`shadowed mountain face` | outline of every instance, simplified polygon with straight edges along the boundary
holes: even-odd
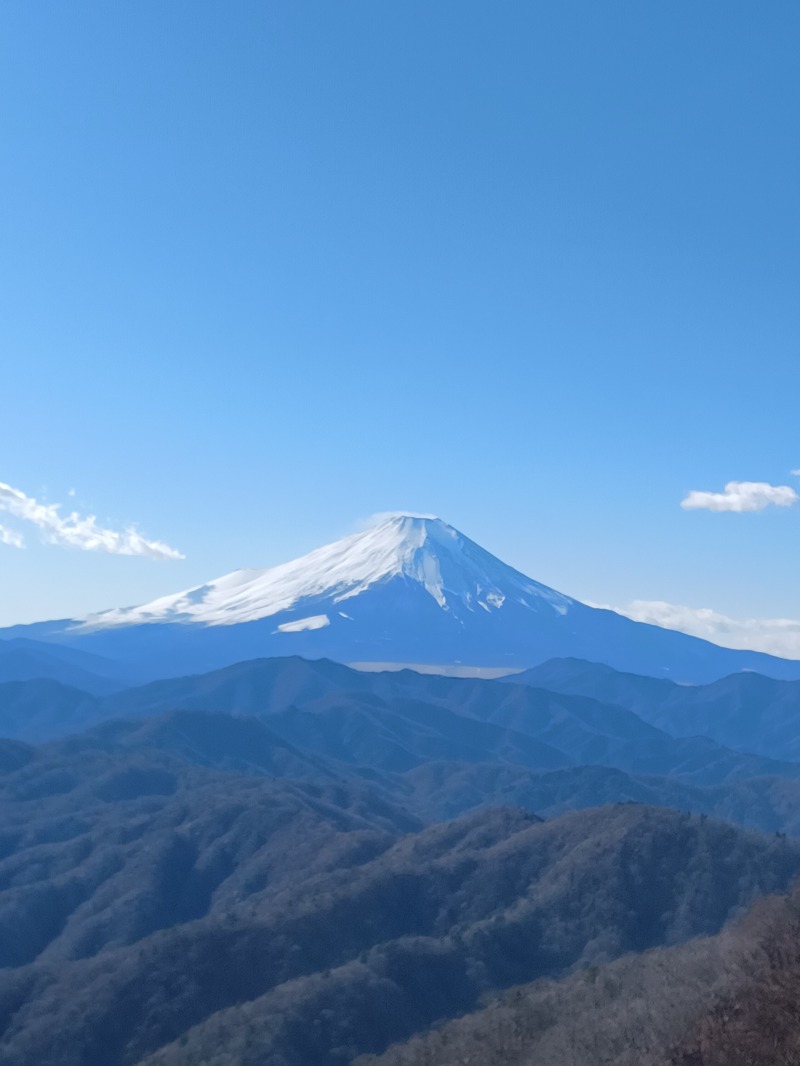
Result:
[[[626,709],[580,697],[566,697],[518,685],[424,676],[409,671],[366,675],[329,662],[290,659],[247,662],[212,674],[155,683],[101,700],[46,682],[0,686],[0,714],[5,732],[20,738],[43,738],[93,727],[56,745],[59,750],[124,754],[151,748],[192,764],[264,776],[325,781],[368,782],[427,822],[503,802],[550,815],[610,802],[635,801],[722,816],[749,827],[794,833],[800,831],[800,782],[797,765],[731,751],[704,738],[673,738],[647,724]],[[17,759],[24,746],[6,744],[6,758]]]
[[[514,808],[483,811],[426,829],[376,790],[349,782],[292,783],[196,767],[157,751],[124,749],[124,728],[118,725],[114,752],[100,750],[90,738],[75,738],[40,749],[5,743],[0,789],[0,1055],[7,1066],[114,1066],[138,1062],[331,1064],[350,1061],[361,1052],[378,1051],[443,1017],[473,1009],[485,992],[719,929],[727,917],[760,893],[782,888],[800,871],[800,845],[685,814],[628,804],[574,813],[546,822]],[[140,725],[164,743],[192,731],[181,718]]]
[[[718,936],[697,939],[674,947],[628,956],[603,966],[586,969],[558,982],[542,980],[515,988],[477,1010],[391,1047],[383,1054],[358,1057],[355,1066],[460,1066],[473,1061],[485,1066],[610,1066],[792,1066],[800,1060],[800,1033],[797,1022],[797,1005],[800,994],[800,896],[797,887],[786,897],[759,901],[744,917],[731,922]]]
[[[758,904],[749,916],[749,936],[747,965],[738,967],[725,983],[721,996],[704,996],[701,1016],[671,1045],[668,1066],[750,1066],[755,1063],[792,1065],[800,1060],[800,1030],[797,1019],[800,996],[800,893],[796,885],[789,898]]]
[[[139,607],[110,610],[80,621],[61,621],[5,630],[6,637],[23,636],[113,659],[124,674],[142,680],[208,670],[255,657],[298,655],[347,662],[410,663],[524,669],[558,656],[572,656],[608,663],[619,669],[699,683],[749,668],[774,677],[800,679],[800,663],[757,653],[729,650],[684,634],[633,621],[611,611],[592,608],[521,574],[439,519],[403,515],[322,548],[292,562],[266,570],[241,570]]]
[[[126,754],[157,751],[191,765],[208,767],[267,777],[333,781],[355,776],[331,759],[320,759],[291,745],[257,718],[187,711],[173,711],[160,716],[131,720],[109,720],[87,732],[74,735],[47,746],[44,750],[66,754]]]
[[[117,664],[109,660],[68,647],[22,638],[0,640],[0,682],[21,681],[48,679],[98,695],[102,695],[118,691],[126,686],[123,677],[124,673]]]
[[[0,683],[0,737],[30,740],[43,740],[81,729],[88,723],[96,721],[99,701],[88,693],[52,680],[44,679]]]
[[[363,787],[329,780],[306,785],[197,768],[149,749],[113,754],[76,741],[61,748],[30,749],[11,763],[0,778],[0,807],[4,815],[0,843],[0,966],[17,966],[35,959],[87,957],[110,946],[134,942],[149,933],[203,916],[212,907],[224,908],[255,892],[273,894],[323,871],[341,870],[388,847],[396,836],[421,824],[404,810]]]
[[[556,694],[524,685],[423,675],[412,672],[361,673],[323,660],[272,660],[244,663],[209,674],[159,682],[96,700],[40,682],[31,683],[47,689],[28,699],[24,689],[0,690],[0,711],[7,735],[21,739],[44,739],[117,717],[142,717],[177,709],[257,716],[287,743],[324,758],[383,771],[403,772],[430,760],[473,762],[498,761],[541,771],[594,763],[638,774],[674,776],[697,785],[711,785],[746,777],[773,776],[800,779],[800,768],[796,764],[735,752],[702,737],[673,738],[625,708],[574,695]]]
[[[323,714],[313,714],[311,739],[322,744],[326,754],[317,754],[287,741],[269,726],[281,721],[281,716],[264,719],[191,711],[173,711],[157,717],[108,721],[87,732],[56,741],[43,750],[87,758],[89,768],[95,755],[128,756],[155,751],[186,763],[252,775],[327,783],[367,784],[387,801],[405,808],[427,823],[500,804],[514,805],[549,816],[608,803],[635,802],[716,815],[746,827],[800,835],[800,780],[770,776],[735,778],[717,785],[698,785],[679,777],[633,774],[602,766],[571,766],[565,769],[535,770],[497,756],[492,762],[488,750],[467,760],[413,758],[408,739],[390,735],[381,726],[381,719],[360,719],[362,734],[349,733],[347,749],[340,735],[333,733]],[[0,745],[0,764],[13,769],[26,763],[33,749],[18,742],[6,741]],[[432,734],[425,732],[422,747],[431,746]]]
[[[646,721],[676,736],[705,735],[728,747],[783,759],[800,760],[800,682],[782,681],[752,673],[735,674],[707,685],[687,686],[647,677],[618,672],[604,665],[571,659],[558,659],[513,677],[514,684],[528,684],[567,694],[588,695],[631,710]]]
[[[797,1002],[800,991],[800,902],[796,888],[788,897],[760,901],[742,918],[731,922],[719,935],[629,956],[599,967],[590,967],[559,981],[540,980],[511,990],[473,1012],[394,1045],[383,1054],[358,1057],[355,1066],[459,1066],[472,1062],[485,1066],[645,1066],[793,1066],[798,1060]]]
[[[348,744],[357,746],[363,762],[358,762],[336,733],[330,746],[339,755],[314,755],[296,744],[289,744],[270,727],[280,719],[233,716],[195,711],[174,711],[141,720],[107,721],[93,729],[48,745],[46,751],[74,755],[127,755],[156,751],[192,765],[278,778],[299,778],[321,782],[344,781],[369,785],[389,800],[410,810],[423,821],[434,822],[473,810],[505,803],[550,816],[607,803],[634,802],[716,815],[746,827],[800,835],[800,780],[776,776],[736,778],[711,786],[694,785],[680,777],[632,774],[599,766],[571,766],[562,770],[531,770],[518,763],[501,760],[460,761],[452,759],[414,760],[405,746],[399,765],[411,768],[389,770],[384,763],[398,759],[398,740],[370,731],[371,724],[380,729],[380,719],[363,723],[363,736],[348,735]],[[24,765],[32,749],[15,741],[4,741],[0,747],[0,765]],[[317,713],[310,716],[316,727],[310,739],[330,739],[332,729]],[[428,733],[424,744],[432,743]]]

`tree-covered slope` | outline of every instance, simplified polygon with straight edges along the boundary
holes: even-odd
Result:
[[[363,1052],[377,1052],[441,1019],[472,1009],[492,990],[720,929],[726,918],[761,893],[785,887],[800,870],[800,844],[748,832],[703,817],[629,804],[576,812],[543,822],[531,813],[501,807],[425,828],[384,793],[349,781],[293,782],[200,767],[159,751],[107,752],[71,741],[64,749],[6,745],[0,792],[0,962],[0,1055],[9,1066],[117,1066],[156,1056],[153,1062],[342,1063]]]

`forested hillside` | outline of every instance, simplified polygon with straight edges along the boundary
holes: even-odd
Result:
[[[192,1066],[339,1065],[372,1055],[387,1066],[497,1064],[653,1066],[722,1066],[711,1055],[727,1002],[745,1019],[744,1000],[775,1010],[791,969],[790,957],[762,944],[763,925],[738,921],[746,908],[763,895],[788,890],[800,872],[800,766],[724,747],[703,737],[672,737],[627,707],[575,693],[556,693],[524,684],[393,673],[364,674],[333,663],[290,659],[244,663],[212,673],[99,695],[38,679],[0,684],[0,719],[18,736],[45,736],[45,743],[0,740],[0,1053],[4,1066]],[[767,994],[743,992],[745,978]]]
[[[350,780],[296,782],[202,767],[146,747],[127,752],[92,750],[92,739],[79,737],[42,750],[5,742],[0,800],[3,821],[0,875],[0,1008],[3,1062],[13,1066],[113,1066],[140,1062],[233,1062],[340,1063],[412,1035],[437,1021],[475,1008],[483,995],[525,981],[600,965],[623,954],[714,932],[759,894],[785,888],[800,871],[800,845],[785,838],[748,832],[699,816],[626,803],[544,820],[519,809],[490,809],[426,828],[382,792]]]

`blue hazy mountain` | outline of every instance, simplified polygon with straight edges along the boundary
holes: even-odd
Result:
[[[605,665],[571,659],[557,659],[513,676],[514,685],[525,684],[566,694],[587,696],[628,709],[653,725],[677,737],[703,735],[731,748],[781,759],[800,760],[800,682],[778,680],[750,672],[735,674],[704,685],[681,685],[667,680],[616,671]]]
[[[122,670],[140,680],[209,670],[248,658],[295,655],[339,661],[494,668],[508,671],[533,667],[555,657],[572,657],[604,663],[620,670],[681,681],[706,682],[746,669],[783,679],[800,679],[800,663],[753,652],[727,649],[688,635],[628,619],[612,611],[594,608],[550,588],[513,569],[440,519],[400,515],[283,565],[263,570],[239,570],[207,583],[136,607],[109,610],[89,617],[8,629],[0,636],[33,638],[116,660]]]
[[[672,737],[626,708],[575,695],[475,678],[450,678],[407,671],[361,672],[329,661],[273,658],[237,664],[208,674],[158,681],[99,699],[47,680],[0,684],[0,735],[22,741],[45,741],[121,719],[138,721],[179,711],[253,717],[264,723],[270,734],[311,759],[333,760],[341,770],[399,774],[435,762],[513,767],[542,772],[591,765],[642,775],[668,776],[692,786],[714,786],[768,777],[800,782],[800,764],[732,750],[703,736]],[[216,743],[218,749],[257,750],[258,729],[245,741],[242,722],[223,728]],[[197,749],[215,745],[197,735],[190,742],[186,726],[179,728],[184,744]],[[226,728],[235,729],[237,736],[222,740]]]
[[[47,643],[22,637],[9,639],[0,639],[0,683],[47,679],[91,693],[101,695],[117,691],[126,686],[118,663],[63,644]]]

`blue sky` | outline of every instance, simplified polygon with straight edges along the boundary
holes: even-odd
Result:
[[[800,10],[796,3],[517,2],[328,0],[8,3],[0,11],[0,389],[0,481],[39,501],[172,546],[186,559],[162,560],[43,543],[35,526],[0,514],[0,524],[27,534],[24,550],[0,543],[0,623],[61,616],[147,600],[242,566],[270,566],[344,534],[373,512],[406,508],[439,514],[519,569],[580,599],[622,605],[637,599],[712,608],[735,617],[800,617],[799,506],[739,514],[680,508],[691,490],[718,492],[731,480],[800,487],[797,401],[800,382],[800,207],[797,56]]]

